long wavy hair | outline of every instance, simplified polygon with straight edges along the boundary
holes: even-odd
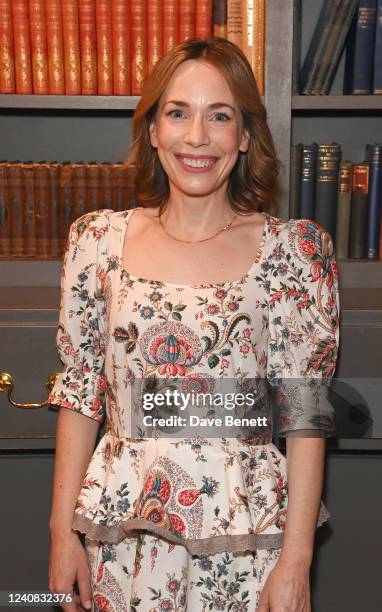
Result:
[[[218,37],[206,39],[189,39],[175,47],[159,59],[147,79],[140,99],[133,116],[133,139],[126,164],[133,176],[135,204],[139,206],[163,208],[169,199],[170,191],[168,178],[160,162],[156,149],[151,145],[149,129],[151,123],[155,120],[159,101],[176,69],[179,65],[188,60],[201,60],[215,67],[225,79],[241,111],[242,119],[242,129],[247,129],[250,135],[248,152],[240,152],[236,163],[231,172],[228,184],[227,193],[232,210],[238,213],[267,212],[274,215],[277,211],[277,179],[280,167],[271,133],[267,123],[267,113],[260,97],[256,81],[249,63],[245,56],[239,48],[228,40]]]

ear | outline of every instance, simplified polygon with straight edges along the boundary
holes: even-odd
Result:
[[[151,144],[155,149],[157,146],[157,142],[156,125],[154,121],[150,124],[149,129],[149,131]]]
[[[247,129],[246,128],[243,132],[241,139],[241,144],[240,142],[239,150],[244,153],[248,151],[250,139],[250,135]]]

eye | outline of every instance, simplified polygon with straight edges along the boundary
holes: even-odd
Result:
[[[223,116],[223,122],[231,120],[230,119],[230,117],[225,113],[219,112],[214,114],[215,117],[222,118]]]
[[[178,113],[182,114],[183,111],[179,109],[174,109],[170,111],[167,114],[167,116],[171,116],[178,119],[179,115],[178,116],[174,115],[174,113]]]

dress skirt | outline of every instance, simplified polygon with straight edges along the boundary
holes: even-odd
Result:
[[[269,574],[274,567],[281,553],[281,548],[262,549],[237,553],[224,552],[205,556],[191,555],[183,545],[171,543],[149,532],[139,532],[135,537],[127,537],[117,544],[111,544],[85,538],[85,548],[91,576],[93,601],[92,612],[106,611],[111,612],[201,612],[209,610],[236,612],[254,612],[258,607],[261,592]]]

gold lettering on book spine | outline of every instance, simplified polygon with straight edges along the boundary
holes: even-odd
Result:
[[[0,30],[1,34],[0,39],[0,85],[3,93],[14,93],[15,89],[14,59],[13,56],[13,38],[12,27],[11,6],[9,0],[4,1],[0,1]]]

